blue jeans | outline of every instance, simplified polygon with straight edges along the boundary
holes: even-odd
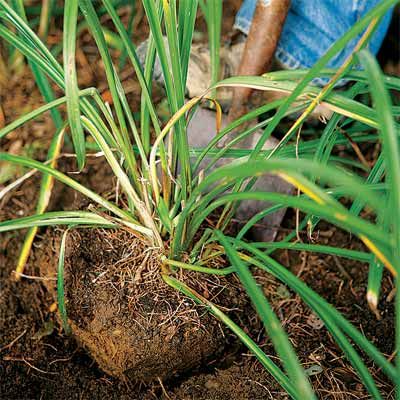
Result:
[[[276,52],[276,58],[284,67],[289,69],[310,68],[324,55],[334,42],[338,39],[366,13],[381,1],[379,0],[292,0],[291,5]],[[244,0],[235,20],[235,27],[244,33],[248,34],[256,5],[258,0]],[[378,52],[388,28],[393,10],[386,14],[369,42],[369,49],[374,55]],[[361,35],[349,42],[343,50],[330,60],[326,67],[335,68],[340,66],[351,53],[359,39]],[[319,84],[326,83],[326,80],[317,80]],[[260,0],[267,4],[271,0]]]

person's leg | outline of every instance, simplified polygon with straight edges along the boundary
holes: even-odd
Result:
[[[321,58],[332,45],[364,15],[380,2],[380,0],[292,0],[291,5],[276,52],[276,57],[282,66],[287,69],[310,68]],[[234,27],[247,35],[250,29],[257,3],[257,0],[244,0],[242,5],[236,16]],[[369,43],[369,50],[376,55],[382,43],[390,22],[392,10],[384,16]],[[331,59],[326,67],[338,68],[352,52],[361,35],[359,35],[348,43],[346,47]],[[324,84],[327,80],[319,80],[314,83]],[[271,0],[261,0],[268,5]]]
[[[234,28],[240,31],[246,35],[249,33],[254,14],[258,0],[244,0],[238,12],[235,17]],[[270,0],[264,0],[264,3],[268,5]]]

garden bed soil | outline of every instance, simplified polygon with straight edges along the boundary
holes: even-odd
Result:
[[[122,399],[126,398],[145,399],[157,398],[170,399],[228,399],[235,395],[239,399],[283,399],[287,397],[248,351],[229,335],[221,341],[214,357],[209,353],[206,362],[193,364],[195,368],[168,379],[161,379],[147,385],[129,378],[119,379],[104,373],[83,348],[71,337],[64,335],[54,308],[54,294],[48,285],[55,282],[24,278],[20,283],[14,281],[12,273],[23,238],[22,232],[13,232],[0,235],[0,283],[1,287],[0,322],[1,339],[0,346],[0,397],[10,399]],[[281,251],[275,256],[316,291],[333,304],[380,349],[389,356],[393,353],[393,304],[391,300],[393,284],[385,274],[380,306],[380,321],[368,308],[365,297],[368,266],[362,263],[333,257],[285,251]],[[306,368],[318,366],[311,379],[321,399],[339,399],[368,398],[356,374],[321,323],[293,293],[270,276],[257,272],[256,277],[272,304]],[[100,236],[95,236],[94,244],[88,245],[91,232],[79,232],[80,238],[72,253],[77,257],[75,280],[85,275],[93,279],[87,268],[93,261],[104,259],[106,248],[102,247]],[[39,179],[34,176],[9,197],[1,212],[1,220],[31,212]],[[49,233],[42,231],[35,243],[35,248],[27,267],[26,274],[37,277],[49,264],[42,266],[43,254],[53,255],[52,263],[56,262],[60,232],[49,237]],[[248,311],[237,314],[235,318],[269,355],[274,355],[273,348],[257,318]],[[327,225],[322,225],[315,240],[321,243],[362,250],[362,245],[348,234]],[[87,168],[89,183],[102,182],[103,191],[107,182],[112,186],[110,175],[105,174],[100,161],[91,159]],[[67,306],[73,320],[79,318],[77,312],[87,300],[85,283],[91,279],[83,279],[76,285],[77,295]],[[66,198],[68,206],[82,204],[82,199],[73,197],[72,191],[56,184],[52,206],[60,207]],[[370,362],[371,370],[387,399],[392,398],[391,385]],[[288,214],[280,234],[293,226],[294,215]],[[105,259],[111,267],[116,254],[111,252]],[[87,316],[81,314],[83,321],[87,323]],[[170,294],[177,300],[177,294]]]
[[[151,383],[141,383],[128,377],[121,379],[105,373],[72,336],[65,335],[60,325],[54,302],[53,281],[42,281],[39,273],[57,260],[60,232],[40,230],[25,272],[32,277],[16,282],[12,273],[24,238],[24,231],[0,234],[0,398],[13,400],[54,399],[66,400],[77,399],[163,399],[167,400],[284,399],[288,398],[248,351],[228,333],[215,347],[215,358],[210,353],[203,362],[193,364],[194,368],[177,376],[165,375]],[[279,251],[273,254],[276,258],[337,308],[381,350],[389,357],[393,356],[394,317],[393,284],[389,275],[384,276],[378,319],[369,309],[365,298],[368,266],[359,262],[300,252]],[[306,369],[311,367],[311,380],[319,398],[330,400],[365,399],[369,397],[353,369],[323,325],[294,293],[265,273],[257,272],[256,277],[281,320]],[[7,89],[1,93],[0,125],[4,125],[42,102],[28,72],[23,78],[10,77]],[[2,151],[34,153],[36,158],[43,159],[53,130],[49,115],[18,130],[2,143]],[[71,257],[77,257],[75,277],[78,296],[72,296],[67,306],[72,319],[87,326],[89,318],[79,312],[86,300],[83,295],[86,291],[85,281],[79,282],[79,274],[89,274],[86,268],[94,260],[102,258],[104,249],[96,251],[85,243],[91,236],[90,232],[81,233],[80,242],[70,250]],[[35,175],[0,201],[0,220],[30,215],[34,210],[40,179]],[[102,160],[89,157],[84,176],[73,175],[101,193],[111,193],[115,184],[109,171]],[[314,239],[317,243],[363,250],[363,245],[352,236],[326,224],[321,224],[318,234]],[[269,355],[274,357],[274,351],[258,319],[248,309],[243,313],[236,313],[235,319],[263,349]],[[56,183],[50,206],[51,209],[73,209],[82,204],[83,197]],[[385,399],[395,398],[391,384],[372,363],[367,363]],[[103,76],[100,68],[91,68],[84,84],[90,85],[102,82]],[[228,30],[232,23],[232,17],[240,2],[231,1],[232,10],[224,20],[224,31]],[[289,212],[280,231],[284,233],[294,226],[295,215]],[[76,170],[73,160],[63,157],[62,168],[68,172]],[[107,289],[104,301],[117,299]],[[135,92],[135,79],[124,82]],[[44,254],[54,258],[44,266]],[[131,101],[138,104],[139,97],[133,95]],[[116,255],[111,253],[109,260],[113,264]],[[85,63],[85,58],[80,55],[81,68]],[[52,39],[58,41],[60,36],[57,32]],[[305,233],[301,233],[303,240],[308,241]],[[87,255],[87,260],[80,259],[80,255]],[[216,327],[218,322],[210,322],[211,326]],[[95,65],[90,59],[87,65]]]

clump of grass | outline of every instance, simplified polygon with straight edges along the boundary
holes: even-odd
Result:
[[[398,225],[400,208],[399,188],[398,109],[391,104],[389,90],[400,90],[400,79],[384,77],[374,58],[364,48],[379,19],[398,1],[386,0],[381,2],[346,33],[311,70],[273,72],[260,77],[236,77],[213,83],[210,93],[222,86],[247,85],[259,90],[277,90],[288,94],[287,98],[259,107],[220,131],[205,149],[190,149],[187,138],[188,112],[209,95],[185,102],[185,89],[189,56],[198,5],[197,1],[142,0],[150,28],[149,46],[144,68],[140,65],[135,48],[111,0],[100,1],[114,25],[116,40],[133,67],[141,88],[140,127],[136,122],[110,54],[104,32],[92,2],[88,0],[66,0],[64,9],[63,66],[59,64],[51,52],[28,24],[22,7],[13,9],[6,1],[0,0],[0,17],[6,24],[0,25],[0,37],[28,59],[38,82],[43,78],[51,80],[67,94],[60,99],[47,98],[47,104],[27,114],[0,130],[0,139],[19,126],[49,110],[57,117],[56,108],[66,103],[68,119],[59,123],[49,154],[50,164],[0,152],[0,160],[39,170],[44,174],[40,201],[35,215],[0,223],[0,231],[55,225],[119,228],[124,225],[144,236],[149,246],[166,247],[161,256],[165,268],[160,271],[165,282],[206,307],[235,333],[292,398],[316,398],[293,347],[266,298],[252,276],[252,268],[259,268],[274,276],[295,291],[321,319],[356,371],[371,396],[376,399],[383,398],[361,354],[373,360],[400,392],[400,358],[394,364],[331,305],[269,255],[279,247],[333,254],[370,263],[368,298],[371,307],[376,310],[383,267],[387,269],[398,283],[400,238]],[[282,369],[236,324],[215,305],[178,280],[174,273],[181,268],[213,274],[237,274],[254,305],[282,362]],[[295,231],[278,243],[249,243],[242,240],[244,233],[262,217],[283,207],[291,207],[307,214],[300,227],[313,226],[323,219],[359,237],[370,251],[365,252],[292,242]],[[127,207],[122,207],[104,198],[57,170],[53,161],[57,156],[65,125],[69,127],[79,170],[85,165],[86,136],[92,137],[110,166],[127,200]],[[97,45],[103,63],[113,105],[105,103],[96,88],[78,88],[75,64],[75,48],[79,10]],[[56,179],[80,192],[97,204],[96,211],[45,212],[51,179]],[[350,143],[339,133],[346,128],[353,143],[381,142],[383,151],[365,178],[365,165],[355,161],[349,164],[331,154],[335,146]],[[291,144],[298,129],[315,106],[321,101],[335,113],[318,139]],[[237,203],[249,199],[275,203],[250,220],[235,238],[224,234]],[[151,94],[152,68],[157,54],[161,63],[171,119],[165,126],[161,126]],[[267,172],[276,174],[296,186],[303,194],[295,196],[250,190],[254,178]],[[199,2],[207,19],[213,57],[213,78],[218,76],[218,52],[220,37],[220,9],[217,1]],[[273,150],[263,151],[263,146],[285,115],[301,110],[301,115]],[[364,33],[355,52],[338,71],[324,69],[325,64],[352,39]],[[258,117],[267,111],[275,111],[274,116],[243,132],[223,149],[216,148],[217,142],[242,124]],[[265,129],[257,145],[251,150],[232,148],[236,141],[253,133],[256,128]],[[207,229],[198,240],[197,233],[212,211],[221,206],[225,207],[216,229]],[[208,259],[219,256],[223,252],[232,265],[224,269],[208,268],[201,258],[205,253]],[[203,177],[221,157],[236,157],[236,163],[217,168],[207,176]],[[331,76],[330,84],[322,90],[309,84],[317,76]],[[335,81],[345,78],[355,84],[339,94],[333,90]],[[397,350],[400,342],[400,296],[396,295],[396,319]],[[356,100],[359,93],[371,93],[374,107]],[[371,223],[358,215],[366,206],[376,217]],[[199,171],[200,162],[207,157],[211,161],[205,171]],[[350,70],[355,62],[361,62],[364,71]],[[345,208],[341,199],[353,199],[353,205]],[[60,297],[60,309],[65,323],[66,310]],[[189,254],[192,263],[182,262],[182,254]],[[59,287],[62,298],[62,269],[60,265]],[[167,43],[163,38],[163,29],[167,36]],[[28,241],[33,242],[32,229]]]

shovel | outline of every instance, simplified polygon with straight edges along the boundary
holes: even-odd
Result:
[[[236,75],[258,75],[270,69],[280,35],[290,8],[290,0],[274,0],[270,2],[258,2],[250,30],[238,70]],[[216,117],[213,111],[205,109],[198,109],[188,125],[188,139],[190,147],[206,147],[215,135],[215,123]],[[269,214],[252,227],[250,233],[254,240],[266,242],[274,240],[286,211],[287,210],[283,208],[273,213]],[[276,175],[266,174],[257,179],[252,190],[288,194],[293,193],[293,186],[284,181]],[[234,87],[233,96],[229,115],[231,122],[245,113],[252,89],[247,87]],[[241,224],[245,224],[253,216],[271,206],[272,204],[265,202],[253,200],[241,201],[236,211],[235,218]],[[255,148],[262,132],[256,132],[242,143],[242,147],[248,149]],[[269,138],[263,147],[264,151],[273,148],[278,144],[274,138]],[[215,167],[230,163],[234,159],[224,158],[215,163]],[[199,168],[202,169],[208,164],[206,159]],[[227,116],[222,122],[222,127],[227,125]],[[222,139],[222,144],[226,143]]]
[[[214,111],[206,109],[199,108],[194,115],[188,125],[188,136],[189,146],[193,148],[205,148],[216,135],[216,115]],[[273,241],[276,236],[286,211],[284,208],[269,214],[261,220],[250,230],[250,234],[254,240],[266,242]],[[265,174],[257,179],[256,183],[253,186],[252,190],[257,191],[273,192],[285,194],[291,194],[293,191],[293,186],[277,176],[270,174]],[[247,200],[241,202],[236,210],[235,219],[243,226],[248,220],[261,211],[273,205],[273,204],[265,202],[253,200]],[[246,140],[246,148],[250,149],[255,147],[260,137],[262,132],[256,131],[249,140]],[[278,141],[273,138],[269,138],[262,148],[265,150],[272,149],[277,145]],[[216,163],[214,168],[228,164],[236,159],[229,158],[223,158]],[[208,165],[209,161],[205,158],[199,166],[199,170],[203,169]],[[227,116],[223,116],[221,128],[227,125]]]

